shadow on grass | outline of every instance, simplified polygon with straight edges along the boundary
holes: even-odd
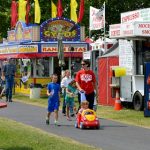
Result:
[[[15,147],[2,148],[0,148],[0,150],[33,150],[33,148],[29,147],[23,147],[13,146]]]

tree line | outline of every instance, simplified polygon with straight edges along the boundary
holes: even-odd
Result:
[[[106,7],[105,16],[106,14],[106,33],[110,32],[109,31],[109,25],[114,24],[120,23],[120,13],[145,8],[149,8],[150,6],[150,1],[148,0],[138,0],[134,1],[128,0],[105,0]],[[11,17],[10,19],[11,5],[11,0],[0,0],[0,22],[1,20],[0,27],[0,40],[2,41],[3,36],[5,39],[7,36],[7,32],[10,28],[10,23]],[[84,12],[84,16],[82,21],[80,24],[80,25],[84,25],[86,28],[86,34],[88,37],[89,31],[89,10],[90,6],[94,7],[98,9],[103,5],[104,1],[104,0],[85,0]],[[39,2],[41,10],[41,23],[51,18],[51,1],[49,0],[39,0]],[[63,12],[63,17],[68,18],[70,18],[70,0],[62,0]],[[30,14],[30,23],[34,23],[34,0],[30,0],[31,7]],[[104,33],[102,32],[104,31],[100,30],[98,31],[92,31],[92,36],[94,36],[96,38]],[[78,4],[77,13],[78,15],[80,0],[76,0]],[[57,6],[57,1],[59,0],[53,0],[53,1]]]

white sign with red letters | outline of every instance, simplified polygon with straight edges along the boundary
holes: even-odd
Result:
[[[130,23],[118,24],[110,25],[110,29],[109,34],[110,38],[114,38],[129,37],[150,37],[150,22],[133,22],[135,23]]]
[[[132,11],[127,12],[123,13],[121,13],[121,23],[126,23],[138,21],[144,22],[143,21],[149,22],[150,20],[150,8],[146,8],[144,9],[143,9]]]

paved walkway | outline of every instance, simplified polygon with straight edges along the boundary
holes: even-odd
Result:
[[[53,120],[54,119],[51,120],[50,125],[45,125],[46,108],[30,105],[18,102],[14,102],[12,103],[8,103],[8,107],[6,108],[0,109],[0,116],[2,117],[6,117],[19,122],[39,128],[50,133],[53,133],[60,136],[68,137],[83,143],[92,145],[103,148],[103,150],[149,150],[150,148],[150,130],[148,129],[132,126],[108,120],[102,119],[100,119],[101,123],[101,129],[99,130],[84,130],[76,129],[74,126],[74,121],[66,121],[66,119],[60,112],[60,122],[61,126],[58,127],[54,125]]]

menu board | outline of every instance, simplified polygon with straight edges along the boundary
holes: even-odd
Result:
[[[125,67],[127,72],[125,73],[128,75],[132,75],[133,71],[133,42],[131,41],[123,40],[119,40],[119,66],[124,67]]]

